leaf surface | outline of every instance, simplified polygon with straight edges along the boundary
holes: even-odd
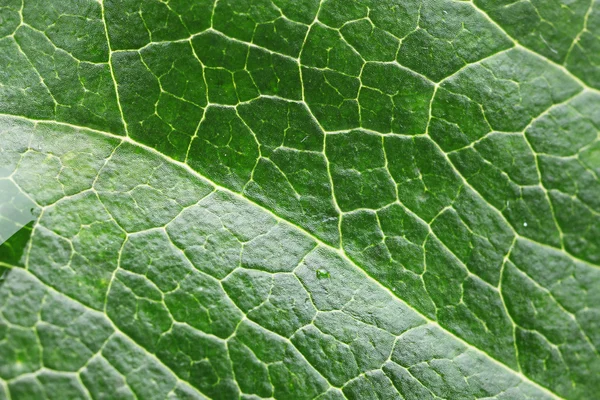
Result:
[[[342,0],[95,1],[7,1],[0,11],[0,289],[0,398],[21,399],[258,399],[434,399],[493,398],[502,399],[593,399],[600,389],[600,168],[600,70],[596,61],[600,6],[597,1],[541,2]]]

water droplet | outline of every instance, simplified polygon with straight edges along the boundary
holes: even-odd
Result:
[[[527,222],[524,222],[523,225],[525,227],[529,226],[528,225]]]
[[[330,278],[330,274],[328,271],[320,269],[317,269],[316,271],[316,275],[317,279],[321,279]]]

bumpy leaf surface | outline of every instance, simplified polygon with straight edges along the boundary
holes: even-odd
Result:
[[[594,399],[600,391],[600,0],[541,1],[449,0],[7,0],[0,2],[0,326],[0,399],[450,399]]]

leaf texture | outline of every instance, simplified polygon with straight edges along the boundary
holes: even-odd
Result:
[[[592,1],[316,0],[99,0],[6,0],[0,10],[0,275],[0,399],[329,399],[594,399],[600,389],[600,88],[600,1]]]

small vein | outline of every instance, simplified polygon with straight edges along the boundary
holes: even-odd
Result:
[[[107,42],[108,52],[109,56],[108,63],[109,68],[116,97],[117,106],[118,106],[121,118],[126,135],[129,136],[128,127],[124,115],[121,104],[118,88],[118,84],[115,77],[112,61],[112,55],[113,53],[108,32],[107,24],[105,14],[104,0],[99,0],[101,7],[102,21]]]

